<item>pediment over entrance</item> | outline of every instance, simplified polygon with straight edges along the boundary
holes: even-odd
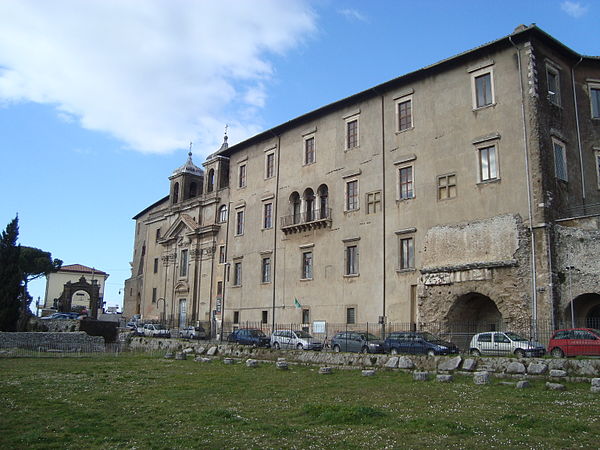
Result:
[[[177,220],[171,225],[163,237],[162,242],[166,242],[177,239],[181,236],[190,233],[198,232],[196,231],[201,227],[192,217],[187,214],[181,214]]]
[[[180,293],[185,293],[189,292],[189,284],[185,281],[179,281],[175,286],[175,292]]]

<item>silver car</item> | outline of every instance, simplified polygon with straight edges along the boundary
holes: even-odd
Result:
[[[469,349],[470,354],[474,356],[487,355],[500,356],[504,356],[513,354],[518,357],[533,356],[543,356],[546,348],[537,342],[526,339],[513,332],[487,332],[477,334],[472,338]]]
[[[170,330],[164,326],[160,324],[154,324],[145,324],[143,327],[144,332],[144,336],[149,337],[156,337],[169,338],[171,337]]]
[[[207,334],[202,326],[189,326],[181,329],[179,336],[185,339],[207,339]]]
[[[323,346],[322,342],[319,341],[312,337],[308,332],[297,330],[276,330],[271,336],[271,347],[275,349],[287,349],[310,350],[314,350],[318,351],[322,350]]]

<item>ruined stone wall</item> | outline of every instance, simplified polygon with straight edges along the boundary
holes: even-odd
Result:
[[[569,314],[570,301],[582,295],[589,294],[600,294],[600,230],[593,230],[555,225],[554,230],[554,251],[556,258],[554,267],[556,283],[555,292],[556,298],[555,302],[559,321],[564,321]],[[585,313],[584,305],[580,305],[579,310],[576,314],[578,319]]]
[[[504,322],[524,324],[528,323],[531,312],[530,239],[528,229],[523,225],[519,216],[504,215],[465,224],[439,226],[433,227],[427,232],[425,240],[425,262],[419,286],[419,321],[424,322],[445,322],[453,320],[451,310],[458,307],[464,297],[471,293],[476,293],[488,297],[496,306]],[[473,316],[470,320],[488,320],[493,315],[482,309],[477,316]],[[466,320],[464,314],[461,320]]]
[[[66,351],[88,351],[101,352],[105,350],[105,342],[103,337],[97,336],[90,336],[84,332],[24,332],[20,333],[0,332],[0,348],[5,349],[18,348],[35,349],[42,348],[46,350],[51,349]]]

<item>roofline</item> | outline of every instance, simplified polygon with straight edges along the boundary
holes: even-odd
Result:
[[[488,51],[494,48],[502,46],[508,47],[513,45],[511,40],[517,39],[521,42],[531,37],[537,37],[550,43],[568,56],[575,59],[600,61],[600,57],[582,55],[576,52],[541,29],[535,23],[531,25],[498,39],[442,60],[430,65],[385,82],[311,111],[262,132],[212,155],[213,157],[220,156],[229,156],[237,151],[255,143],[269,138],[278,136],[283,132],[326,113],[343,108],[347,104],[351,104],[363,99],[367,99],[382,95],[385,92],[413,79],[425,76],[431,72],[438,71],[450,65],[455,64],[478,53]]]
[[[132,218],[133,220],[137,220],[139,218],[144,214],[155,207],[169,200],[169,195],[167,195],[144,209],[134,216]]]
[[[89,273],[99,275],[110,275],[105,272],[98,269],[95,269],[84,266],[85,267],[90,270],[82,270],[70,269],[61,267],[57,272],[82,273]]]

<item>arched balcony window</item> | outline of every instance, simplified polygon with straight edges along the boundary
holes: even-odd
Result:
[[[314,212],[315,202],[315,197],[314,192],[311,188],[307,188],[304,192],[303,198],[304,200],[305,221],[309,222],[314,220],[315,216]]]
[[[210,169],[208,173],[207,182],[207,193],[209,193],[213,191],[214,189],[214,179],[215,175],[214,174],[214,169]]]
[[[318,210],[319,218],[324,219],[329,218],[328,203],[328,186],[324,184],[319,187],[317,192],[319,200]]]
[[[218,215],[218,221],[219,223],[223,223],[227,221],[227,213],[228,215],[227,205],[223,205],[219,208]]]
[[[300,223],[301,211],[301,203],[299,194],[297,192],[293,192],[290,197],[290,202],[291,212],[293,219],[293,223],[295,224]]]
[[[173,187],[172,202],[174,204],[176,204],[178,202],[179,198],[179,183],[176,182]]]

